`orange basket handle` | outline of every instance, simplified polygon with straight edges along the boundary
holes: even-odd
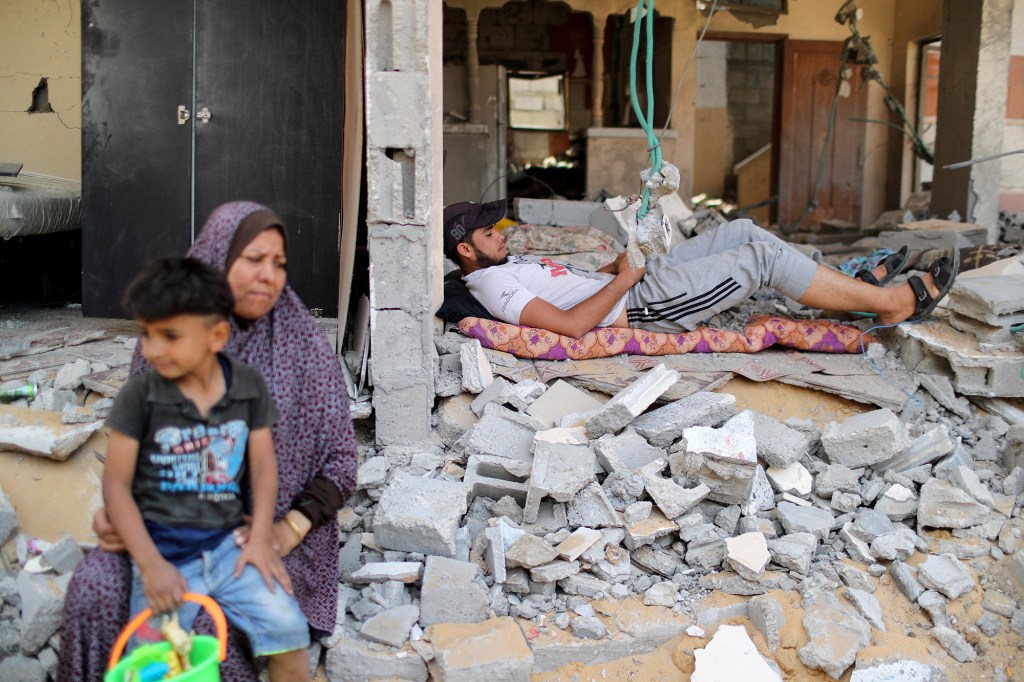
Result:
[[[217,603],[208,596],[196,593],[186,592],[183,596],[184,600],[200,604],[211,616],[216,626],[219,649],[219,660],[224,661],[226,657],[227,641],[227,624],[223,612]],[[134,617],[121,632],[115,643],[108,662],[108,669],[113,669],[117,664],[130,638],[141,625],[153,614],[151,608],[146,608]]]

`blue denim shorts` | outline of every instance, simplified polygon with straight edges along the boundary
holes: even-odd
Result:
[[[255,656],[268,656],[309,647],[310,639],[308,623],[296,600],[278,584],[271,593],[259,571],[252,565],[246,565],[240,577],[236,579],[232,575],[241,550],[235,544],[233,534],[228,534],[217,547],[178,567],[188,584],[188,591],[210,596],[219,604],[229,622],[247,635]],[[138,613],[148,606],[137,565],[132,562],[133,580],[131,602],[132,615]],[[201,606],[192,602],[185,602],[179,609],[179,623],[186,630],[190,630]]]

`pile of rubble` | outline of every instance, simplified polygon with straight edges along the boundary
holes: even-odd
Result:
[[[772,590],[799,590],[808,644],[798,651],[801,664],[839,678],[886,623],[874,592],[880,579],[892,581],[931,618],[934,639],[958,662],[974,661],[985,636],[1006,628],[1024,637],[1024,610],[1015,606],[1024,589],[1024,468],[1024,426],[1010,427],[1002,417],[952,413],[922,390],[908,404],[902,419],[887,408],[860,414],[818,430],[807,420],[777,420],[748,410],[738,412],[732,395],[702,392],[654,407],[680,374],[659,364],[605,402],[560,380],[551,385],[493,377],[488,356],[475,341],[448,334],[437,342],[447,374],[437,382],[445,396],[435,412],[438,447],[367,449],[358,477],[360,493],[342,513],[343,619],[326,645],[330,680],[355,680],[373,671],[413,679],[483,679],[520,679],[576,661],[605,661],[651,649],[684,631],[688,623],[707,626],[745,614],[774,651],[784,616]],[[669,609],[680,618],[644,629],[601,608],[629,597]],[[981,574],[985,613],[974,624],[946,616],[946,604],[978,589],[974,577]],[[933,662],[859,663],[854,680],[882,679],[888,664],[931,666]],[[700,605],[713,591],[756,597],[721,610]],[[574,643],[545,644],[547,638],[565,630]],[[711,644],[695,660],[715,661]],[[486,642],[503,645],[485,653]],[[722,627],[721,637],[738,636]]]

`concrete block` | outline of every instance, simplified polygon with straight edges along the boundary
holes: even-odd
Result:
[[[875,596],[868,592],[853,588],[847,588],[843,593],[844,597],[850,602],[872,627],[886,633],[886,628],[883,617],[881,606],[879,601]]]
[[[854,663],[858,652],[872,642],[870,626],[852,608],[841,603],[831,591],[822,591],[804,595],[803,625],[810,642],[797,651],[800,661],[809,668],[824,671],[836,680]]]
[[[512,682],[527,682],[534,664],[534,657],[519,627],[509,616],[473,624],[438,624],[429,628],[430,643],[434,646],[434,657],[430,664],[430,675],[439,682],[478,682],[482,680],[508,680]]]
[[[588,447],[535,441],[534,458],[524,512],[524,522],[533,523],[538,517],[540,501],[544,497],[549,497],[558,502],[571,502],[577,493],[595,480],[594,467],[596,459],[594,454]]]
[[[84,557],[84,553],[72,536],[63,536],[42,554],[43,563],[50,566],[57,573],[61,575],[71,573],[75,567]]]
[[[1008,566],[1010,575],[1015,578],[1019,587],[1024,588],[1024,550],[1019,550],[1010,557]]]
[[[934,637],[953,658],[962,663],[972,662],[977,660],[977,653],[974,649],[960,633],[948,626],[940,625],[935,627],[930,631]]]
[[[359,639],[351,632],[346,630],[341,638],[334,646],[327,649],[326,658],[326,671],[329,679],[333,682],[358,682],[375,678],[389,678],[421,682],[425,682],[428,677],[426,663],[418,656],[409,656],[397,657],[392,649],[382,645]]]
[[[641,546],[654,543],[658,538],[678,532],[679,526],[673,521],[668,519],[658,510],[653,510],[649,518],[625,526],[626,533],[624,539],[627,548],[633,550]]]
[[[822,435],[822,445],[832,464],[840,464],[852,468],[873,464],[887,460],[902,452],[910,443],[906,427],[893,412],[886,408],[848,417],[842,424],[830,423]]]
[[[578,573],[581,569],[579,561],[568,561],[557,559],[556,560],[540,565],[530,569],[530,579],[535,582],[544,583],[553,583],[567,578]]]
[[[780,645],[780,633],[785,624],[785,614],[777,599],[768,594],[755,596],[748,601],[748,616],[753,624],[762,634],[770,652],[774,653]]]
[[[395,581],[408,584],[418,581],[423,568],[422,562],[375,562],[366,564],[354,572],[348,577],[347,582],[354,583],[382,583]]]
[[[580,557],[584,552],[601,539],[602,535],[599,531],[591,528],[581,527],[572,532],[568,538],[555,547],[559,557],[570,562],[574,561]]]
[[[444,445],[450,448],[453,444],[476,424],[478,420],[470,407],[474,395],[461,393],[457,395],[441,399],[435,411],[435,419],[437,424],[435,431]]]
[[[375,456],[368,459],[357,469],[357,490],[362,490],[382,487],[386,482],[388,472],[390,468],[390,463],[387,457],[381,456]]]
[[[942,670],[934,666],[914,660],[901,659],[897,660],[886,660],[858,661],[849,682],[942,682],[946,679],[945,674]]]
[[[952,470],[948,479],[950,483],[956,486],[965,492],[978,502],[990,509],[995,509],[995,501],[987,485],[983,483],[973,469],[963,466],[958,466]]]
[[[918,567],[917,578],[924,587],[940,592],[950,599],[955,599],[973,590],[975,585],[974,579],[970,572],[953,554],[930,555]]]
[[[828,511],[817,507],[796,505],[786,502],[778,504],[777,514],[780,521],[788,533],[808,532],[823,541],[827,539],[833,523],[833,515]]]
[[[907,598],[914,602],[918,599],[925,590],[917,579],[917,571],[912,567],[898,560],[891,562],[889,569],[889,573],[894,583]]]
[[[466,456],[479,455],[508,458],[532,463],[533,457],[531,453],[536,432],[544,427],[539,422],[526,416],[496,405],[488,405],[485,409],[483,417],[465,436],[463,450]]]
[[[414,375],[402,377],[400,385],[392,385],[391,380],[377,375],[374,380],[373,407],[375,435],[378,444],[382,446],[430,442],[432,435],[430,408],[435,398],[432,378],[425,375],[418,378]],[[376,357],[379,365],[382,359]]]
[[[768,511],[775,508],[775,502],[773,490],[763,467],[759,464],[755,469],[751,491],[750,495],[747,502],[741,504],[741,511],[744,516],[751,517],[764,511]]]
[[[688,568],[677,553],[657,548],[650,545],[644,545],[631,552],[630,557],[631,562],[648,570],[659,574],[667,578],[671,578],[679,571],[684,571]]]
[[[53,634],[57,632],[60,625],[66,591],[71,575],[56,577],[40,574],[32,574],[23,570],[15,578],[21,602],[21,627],[20,652],[26,656],[34,656],[40,651]]]
[[[608,472],[624,470],[633,471],[651,462],[664,456],[663,450],[651,445],[631,427],[627,426],[619,435],[606,434],[595,441],[591,445],[602,467]]]
[[[490,364],[485,355],[479,341],[475,340],[460,346],[460,356],[462,368],[463,389],[471,393],[479,394],[491,384],[494,378]]]
[[[668,608],[673,608],[678,600],[678,592],[674,586],[670,581],[664,581],[654,585],[644,592],[643,604],[647,606],[660,606]]]
[[[783,468],[769,467],[766,471],[766,475],[776,490],[798,496],[806,496],[810,494],[813,488],[813,479],[809,471],[800,462],[794,462]]]
[[[504,544],[500,529],[496,527],[489,527],[484,530],[485,544],[484,558],[486,562],[488,571],[496,583],[504,583],[507,578],[505,551]]]
[[[754,435],[757,446],[757,456],[770,467],[785,468],[798,461],[808,454],[813,441],[809,434],[793,429],[766,415],[748,410],[752,414],[754,425]]]
[[[809,575],[810,567],[818,545],[818,538],[813,534],[806,532],[795,532],[768,541],[767,544],[771,559],[775,564],[804,575]]]
[[[736,401],[733,395],[707,392],[698,392],[647,413],[631,422],[634,429],[656,447],[665,448],[681,437],[685,429],[696,426],[711,427],[719,426],[735,414],[736,408]]]
[[[982,608],[993,613],[998,614],[1007,618],[1011,618],[1016,608],[1016,602],[1013,598],[995,590],[984,590],[982,602]]]
[[[474,413],[479,416],[483,414],[484,407],[491,402],[510,407],[521,412],[525,411],[530,406],[507,380],[501,377],[496,377],[472,402],[471,407]]]
[[[54,388],[58,390],[74,390],[81,386],[83,377],[93,373],[89,361],[83,359],[79,359],[62,366],[58,372],[54,380]]]
[[[575,527],[584,526],[595,528],[616,528],[621,526],[623,522],[616,511],[603,488],[595,482],[591,483],[577,493],[567,507],[566,513],[568,525]]]
[[[726,552],[725,561],[736,573],[747,580],[756,581],[760,579],[771,557],[770,556],[766,539],[762,533],[748,533],[725,539]]]
[[[870,543],[870,552],[875,559],[888,561],[897,560],[907,560],[917,549],[918,540],[913,531],[903,526],[898,526],[895,533],[878,537]]]
[[[537,535],[544,535],[561,531],[568,526],[566,510],[567,504],[555,502],[549,499],[545,499],[540,503],[538,516],[535,522],[524,522],[521,526],[524,531]]]
[[[525,503],[531,466],[529,462],[490,455],[473,455],[468,458],[463,483],[471,489],[471,497],[476,498],[481,496],[497,500],[507,496],[512,498],[521,505]]]
[[[957,394],[949,378],[944,375],[923,373],[918,373],[917,378],[920,383],[942,406],[961,417],[967,419],[973,414],[973,410],[968,400]]]
[[[450,557],[455,556],[456,546],[455,535],[461,519],[468,510],[469,488],[461,483],[407,476],[398,476],[385,488],[374,515],[373,531],[376,542],[388,549]]]
[[[951,438],[946,424],[941,424],[926,432],[912,441],[907,449],[893,457],[881,462],[871,465],[875,470],[881,472],[892,471],[899,473],[930,463],[952,452],[956,448],[958,441]]]
[[[42,663],[35,658],[15,654],[0,661],[0,679],[9,680],[16,680],[20,682],[47,682],[47,673]]]
[[[481,576],[479,567],[473,563],[436,556],[427,556],[425,565],[421,593],[419,622],[424,627],[439,623],[476,623],[486,619],[490,606],[489,591]]]
[[[875,503],[874,509],[881,512],[894,521],[899,521],[913,516],[917,513],[919,506],[919,500],[912,490],[900,484],[896,484],[889,487]]]
[[[769,665],[760,654],[743,626],[735,625],[724,625],[719,627],[716,633],[706,647],[694,651],[695,664],[691,682],[731,682],[737,680],[762,680],[766,682],[782,682],[782,676]]]
[[[604,402],[562,380],[558,380],[531,404],[525,412],[541,423],[542,428],[550,428],[561,422],[562,418],[569,414],[589,412],[600,408]]]
[[[659,364],[621,390],[600,408],[585,420],[585,427],[590,438],[597,438],[605,434],[617,433],[636,418],[666,391],[679,381],[680,375],[678,371],[667,369],[663,364]]]
[[[419,234],[414,238],[396,238],[393,232],[383,235],[377,230],[370,230],[367,239],[367,247],[372,256],[370,285],[373,304],[376,309],[398,309],[414,312],[429,310],[431,305],[429,288],[422,285],[418,279],[409,275],[416,272],[430,272],[431,261],[427,242]]]
[[[525,533],[513,542],[505,551],[506,566],[512,568],[522,567],[528,569],[551,562],[557,558],[559,552],[546,541],[531,534]]]
[[[638,501],[626,507],[623,513],[623,520],[627,523],[632,523],[643,520],[649,517],[652,510],[652,503],[649,501]]]
[[[686,489],[669,479],[660,476],[666,465],[665,459],[658,459],[641,468],[637,471],[644,481],[645,490],[662,512],[668,518],[677,518],[683,515],[708,496],[711,491],[708,486],[701,484],[694,488]]]
[[[962,490],[943,480],[933,479],[921,486],[917,520],[920,526],[939,528],[967,528],[981,523],[989,511],[987,507],[979,503]]]
[[[1024,322],[1024,274],[1005,274],[996,276],[982,277],[958,278],[950,292],[948,306],[956,312],[996,327],[1006,327]]]
[[[519,222],[531,225],[558,226],[570,226],[589,225],[589,217],[593,212],[602,207],[602,203],[594,202],[547,199],[515,198],[514,203]]]
[[[757,459],[757,444],[754,434],[754,424],[752,412],[744,411],[731,418],[720,428],[697,426],[690,427],[684,430],[683,435],[686,441],[686,453],[704,454],[727,459],[751,462],[756,465]]]
[[[419,608],[413,605],[404,605],[388,609],[371,617],[364,622],[359,632],[360,636],[368,640],[394,647],[400,647],[409,639],[410,631],[419,618]]]
[[[10,451],[23,452],[63,462],[82,445],[103,423],[98,421],[89,424],[74,426],[49,427],[41,425],[13,426],[0,427],[0,451]]]

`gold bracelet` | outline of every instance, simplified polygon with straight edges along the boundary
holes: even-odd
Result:
[[[300,543],[304,540],[305,536],[301,531],[298,525],[293,520],[286,516],[282,518],[288,526],[292,529],[299,539]]]

